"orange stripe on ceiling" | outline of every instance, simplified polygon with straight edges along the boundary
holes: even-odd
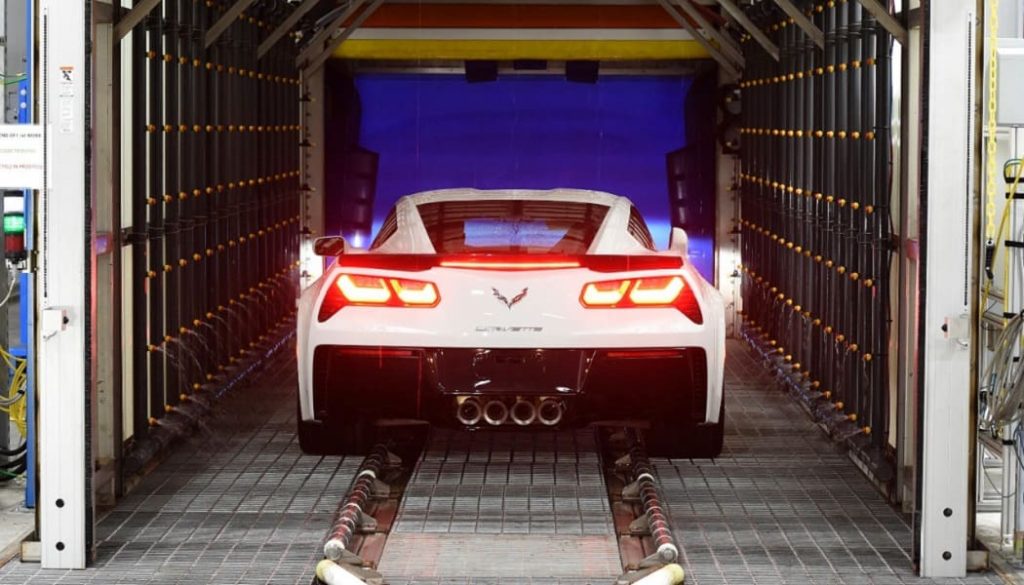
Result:
[[[660,5],[512,5],[494,4],[490,5],[468,4],[384,4],[364,23],[363,27],[426,28],[631,28],[635,29],[652,28],[679,28],[678,24]]]

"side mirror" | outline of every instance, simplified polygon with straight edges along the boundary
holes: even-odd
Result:
[[[342,255],[346,251],[347,244],[344,238],[340,236],[330,236],[328,237],[321,237],[314,240],[314,253],[319,256],[334,257]]]
[[[688,254],[688,237],[684,229],[680,227],[673,227],[671,230],[668,251],[676,253],[686,258]]]

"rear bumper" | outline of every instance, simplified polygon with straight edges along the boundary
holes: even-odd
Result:
[[[577,427],[604,420],[675,420],[681,422],[705,422],[708,409],[709,381],[714,379],[705,350],[698,347],[642,349],[479,349],[364,347],[322,345],[314,349],[311,382],[313,419],[330,424],[345,424],[352,420],[401,419],[425,420],[440,426],[466,426],[456,418],[456,403],[472,395],[483,403],[497,399],[511,406],[518,398],[537,403],[546,398],[556,399],[564,408],[564,417],[559,426]]]

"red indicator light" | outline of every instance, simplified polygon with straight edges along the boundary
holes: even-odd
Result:
[[[333,285],[328,290],[319,310],[318,321],[323,322],[343,308],[350,305],[359,306],[426,308],[437,306],[441,298],[435,283],[430,282],[381,276],[361,275],[344,273],[338,276]]]
[[[699,324],[703,322],[702,314],[693,292],[680,275],[646,277],[586,283],[581,292],[580,301],[584,307],[601,309],[620,308],[677,308],[695,323]]]

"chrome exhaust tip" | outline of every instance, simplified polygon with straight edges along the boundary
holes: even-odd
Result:
[[[507,406],[502,402],[498,400],[492,400],[485,405],[483,411],[483,419],[492,426],[496,426],[504,424],[508,419],[509,411]]]
[[[520,426],[528,426],[535,422],[536,418],[536,410],[532,402],[520,399],[512,407],[510,411],[510,417],[514,423]]]
[[[542,425],[551,426],[557,425],[562,420],[563,414],[563,408],[561,402],[553,399],[545,399],[539,405],[536,410],[537,418]]]
[[[483,416],[483,410],[479,402],[476,398],[470,397],[462,401],[457,407],[457,418],[460,423],[467,426],[473,426],[479,423]]]

